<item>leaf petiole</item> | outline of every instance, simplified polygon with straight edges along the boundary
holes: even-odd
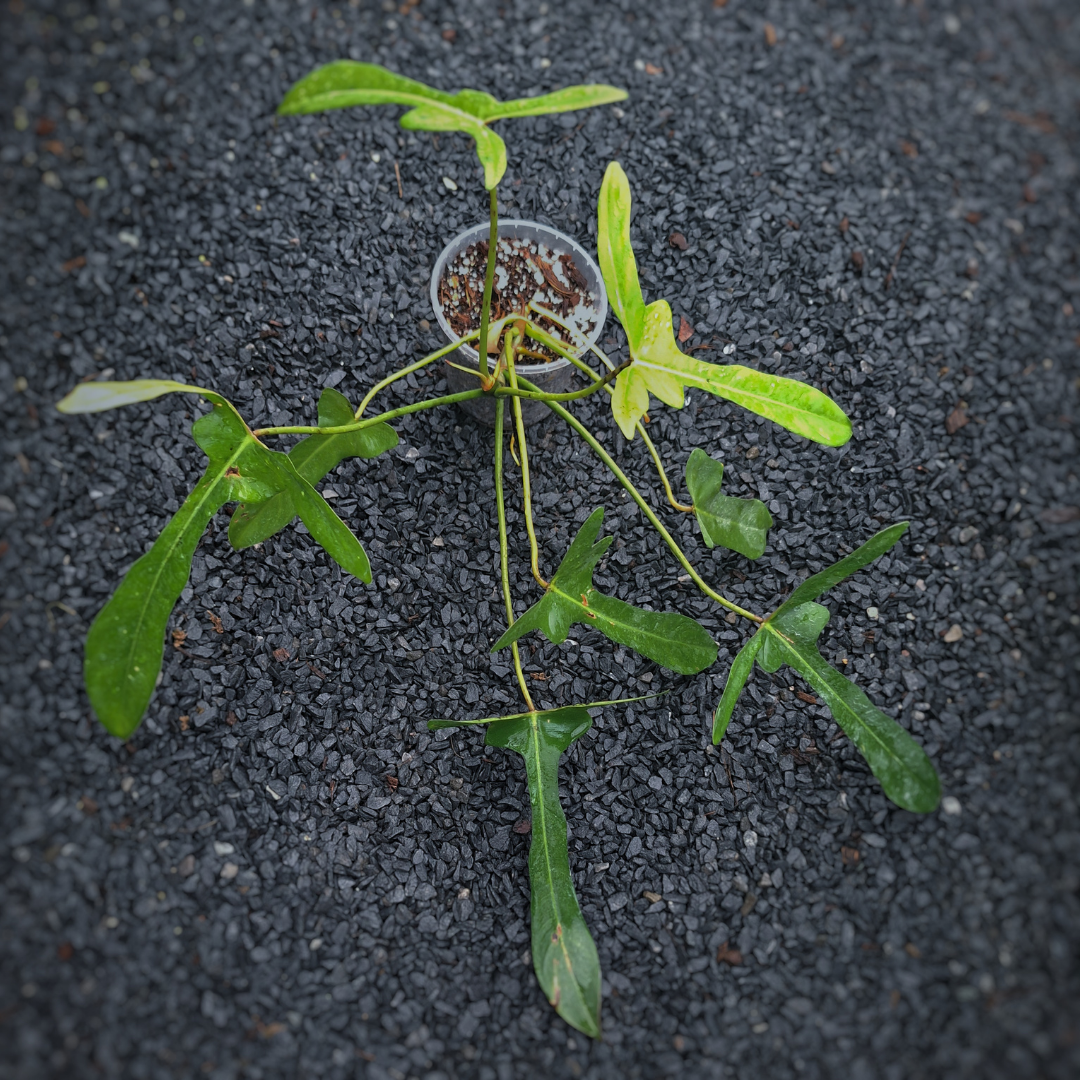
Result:
[[[428,355],[416,362],[392,373],[376,383],[361,401],[355,412],[355,419],[360,420],[369,403],[379,392],[397,381],[423,368],[433,362],[453,352],[461,345],[478,338],[480,334],[477,330]]]
[[[270,436],[295,434],[306,435],[326,435],[343,434],[360,430],[412,413],[479,397],[485,393],[482,389],[475,389],[426,400],[397,408],[367,419],[344,425],[323,427],[297,426],[270,427],[255,430],[251,433],[258,438]]]

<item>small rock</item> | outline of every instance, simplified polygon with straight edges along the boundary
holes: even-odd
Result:
[[[213,845],[215,854],[219,856],[226,856],[234,853],[235,849],[233,845],[227,842],[215,841]]]
[[[239,872],[239,868],[237,864],[230,862],[224,864],[220,873],[222,880],[229,881],[235,879]]]
[[[963,637],[963,631],[959,624],[953,624],[946,632],[943,636],[943,640],[948,643],[954,643],[960,641]]]
[[[961,804],[957,798],[953,796],[946,796],[942,799],[941,806],[943,813],[952,816],[956,816],[961,814],[962,808]]]

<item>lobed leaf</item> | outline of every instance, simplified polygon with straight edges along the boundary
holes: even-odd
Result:
[[[627,440],[632,439],[637,423],[648,410],[650,393],[675,409],[683,407],[685,387],[695,387],[731,401],[802,436],[830,446],[840,446],[851,438],[851,422],[831,398],[807,384],[736,365],[712,365],[683,354],[675,341],[670,305],[662,299],[645,306],[629,234],[631,194],[625,173],[617,162],[609,163],[599,196],[597,245],[600,265],[610,304],[624,326],[633,363],[619,375],[611,395],[613,415]]]
[[[613,541],[611,536],[594,543],[601,526],[604,512],[602,507],[597,509],[581,527],[543,597],[516,620],[492,648],[496,651],[512,643],[531,630],[538,630],[556,645],[564,640],[571,625],[582,622],[599,630],[612,640],[624,645],[678,673],[694,674],[711,665],[716,660],[717,646],[701,625],[681,614],[648,612],[598,592],[592,584],[592,574],[596,564]]]
[[[602,85],[570,87],[541,97],[501,102],[485,92],[466,89],[452,95],[392,72],[380,65],[341,60],[320,67],[293,85],[279,104],[278,113],[284,115],[308,113],[355,105],[390,104],[413,106],[401,118],[400,125],[409,130],[458,131],[474,137],[478,157],[485,170],[485,186],[489,191],[496,186],[506,170],[506,150],[502,139],[487,127],[488,123],[502,118],[541,115],[583,108],[625,98],[626,92]]]
[[[385,423],[351,432],[328,435],[311,435],[301,440],[287,455],[300,476],[311,485],[317,484],[342,461],[350,457],[371,458],[397,445],[398,437],[395,431]],[[229,541],[235,549],[240,550],[264,541],[282,529],[296,517],[296,508],[288,490],[280,490],[268,499],[239,505],[234,511],[229,526]],[[331,387],[322,391],[318,406],[318,422],[320,427],[336,427],[351,423],[354,417],[352,408],[345,396]]]
[[[370,565],[359,541],[307,481],[301,477],[285,454],[273,452],[256,440],[233,407],[219,397],[220,403],[193,424],[192,435],[209,459],[207,471],[147,553],[135,563],[92,624],[86,642],[84,678],[95,713],[110,732],[126,739],[137,727],[153,693],[161,664],[168,618],[189,577],[193,553],[213,513],[227,502],[261,502],[285,491],[315,540],[347,571],[368,582],[371,578]]]
[[[712,740],[714,744],[720,744],[731,718],[734,707],[751,673],[754,660],[766,639],[756,632],[737,654],[732,663],[721,699],[714,714]]]
[[[686,481],[704,541],[709,548],[719,545],[740,553],[752,559],[757,559],[763,554],[767,540],[767,534],[774,521],[763,501],[725,496],[720,492],[724,465],[714,460],[700,448],[695,448],[689,457],[686,468]]]
[[[770,622],[761,631],[770,635],[770,643],[787,664],[799,673],[824,699],[836,721],[863,755],[887,796],[900,807],[914,812],[927,813],[935,809],[940,801],[940,781],[928,756],[905,729],[874,706],[864,692],[824,661],[815,645],[802,638],[787,638]]]
[[[588,704],[465,723],[489,723],[485,745],[507,748],[523,756],[532,815],[529,861],[532,954],[536,976],[550,1003],[568,1024],[594,1038],[600,1038],[601,975],[597,950],[582,915],[573,886],[569,864],[566,821],[559,798],[558,765],[562,753],[591,727]],[[430,721],[429,728],[446,726],[446,721]]]

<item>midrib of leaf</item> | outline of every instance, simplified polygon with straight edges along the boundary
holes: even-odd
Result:
[[[473,114],[439,100],[405,92],[374,90],[356,88],[349,90],[331,90],[312,96],[322,99],[346,98],[359,92],[370,95],[372,99],[371,104],[381,103],[396,104],[418,108],[433,108],[462,119],[468,127],[486,127],[486,122]]]
[[[908,767],[877,734],[850,706],[843,697],[832,690],[822,677],[819,683],[812,678],[819,674],[814,657],[806,654],[794,640],[766,624],[764,628],[779,638],[789,650],[804,662],[809,671],[799,671],[815,687],[830,698],[829,705],[831,711],[842,711],[851,718],[849,722],[863,730],[874,742],[878,744],[884,753],[903,770],[907,771]],[[818,654],[817,661],[824,665],[824,659]],[[844,677],[836,672],[839,677]]]
[[[554,582],[549,586],[550,591],[574,607],[579,611],[584,613],[590,624],[598,624],[603,620],[609,624],[619,626],[657,642],[670,643],[670,637],[643,629],[628,622],[619,621],[597,611],[582,602],[580,598],[576,598],[564,592]],[[596,594],[596,590],[590,587],[586,592],[586,596]],[[652,614],[642,609],[641,614]],[[609,597],[608,599],[618,599]]]
[[[634,361],[635,365],[655,370],[675,377],[685,385],[690,385],[721,397],[729,397],[737,403],[737,399],[750,399],[764,404],[771,409],[783,408],[818,421],[823,421],[822,414],[793,404],[787,400],[781,401],[773,397],[740,387],[728,387],[721,382],[715,383],[703,374],[649,361],[635,356]],[[725,366],[715,365],[719,374],[725,370]],[[799,385],[812,389],[816,389],[804,383]],[[797,380],[786,380],[792,382]]]
[[[197,518],[199,510],[210,500],[228,469],[234,465],[246,448],[246,442],[241,442],[232,456],[224,462],[214,475],[213,481],[207,485],[201,498],[193,503],[187,520],[167,550],[164,558],[160,559],[151,586],[145,592],[134,633],[129,637],[125,668],[131,671],[134,667],[134,652],[141,639],[141,633],[145,615],[164,569],[168,564],[174,552]],[[204,482],[212,475],[209,471],[203,477]]]
[[[546,872],[546,885],[549,892],[551,906],[556,918],[556,924],[559,929],[559,947],[563,954],[567,971],[573,978],[573,967],[566,944],[566,935],[563,931],[564,921],[557,900],[549,842],[549,835],[544,794],[539,731],[539,721],[535,715],[530,715],[530,730],[536,780],[537,802],[534,812],[538,809],[541,822],[540,832],[543,839],[543,849]]]

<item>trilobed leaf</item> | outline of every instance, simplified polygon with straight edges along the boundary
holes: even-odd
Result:
[[[717,653],[717,645],[700,624],[680,614],[645,611],[598,592],[592,583],[593,570],[612,542],[612,536],[596,541],[603,519],[603,508],[598,508],[582,526],[552,580],[543,598],[519,617],[493,647],[493,651],[503,648],[531,630],[538,630],[556,645],[564,640],[571,625],[581,622],[600,631],[612,640],[624,645],[676,672],[687,674],[697,673],[714,663]]]
[[[287,455],[271,451],[255,438],[234,408],[220,396],[200,388],[160,380],[158,392],[192,391],[216,401],[211,412],[199,418],[192,427],[193,438],[210,460],[205,474],[146,554],[137,560],[91,626],[86,642],[84,676],[92,706],[107,730],[125,739],[136,729],[151,698],[161,664],[167,620],[188,578],[194,550],[214,511],[229,501],[262,501],[286,490],[313,538],[348,572],[370,582],[370,565],[359,541],[307,481],[299,475]],[[108,399],[99,395],[95,404],[103,409],[160,395],[131,396],[122,390]]]
[[[513,749],[524,761],[532,814],[529,859],[531,906],[531,936],[534,967],[539,983],[556,1011],[571,1025],[591,1037],[600,1038],[601,974],[596,948],[580,910],[570,872],[566,821],[558,795],[558,766],[561,755],[577,739],[584,735],[592,724],[587,709],[611,702],[596,702],[589,705],[571,706],[549,711],[536,711],[477,722],[489,724],[485,745]],[[431,721],[429,728],[443,727],[447,722]]]
[[[314,487],[334,468],[348,457],[372,458],[397,445],[399,436],[385,423],[350,432],[307,436],[289,451],[288,456],[299,475]],[[289,491],[283,489],[265,500],[241,504],[234,510],[229,527],[229,541],[235,549],[243,549],[265,540],[279,531],[296,517],[296,510]],[[338,427],[351,423],[354,418],[352,407],[344,395],[331,387],[322,391],[318,406],[318,423],[320,427]]]
[[[631,200],[628,178],[618,163],[612,162],[606,170],[599,199],[597,244],[601,269],[612,306],[624,326],[633,363],[619,375],[611,398],[614,417],[628,440],[633,437],[636,423],[649,408],[650,393],[675,409],[684,405],[684,388],[695,387],[730,401],[771,420],[797,434],[829,446],[840,446],[851,437],[851,424],[841,409],[826,395],[807,384],[740,366],[711,364],[683,354],[675,341],[670,305],[663,298],[645,306],[638,279],[635,256],[629,239]]]
[[[342,60],[319,67],[292,86],[278,108],[279,115],[308,113],[355,105],[388,104],[412,106],[400,119],[401,127],[413,130],[458,131],[474,137],[477,154],[485,171],[485,187],[490,190],[498,184],[506,168],[505,143],[487,125],[499,119],[542,115],[576,110],[621,100],[627,96],[625,91],[606,85],[573,86],[547,95],[501,102],[485,92],[465,90],[452,94],[437,90],[421,82],[398,75],[379,65]]]

